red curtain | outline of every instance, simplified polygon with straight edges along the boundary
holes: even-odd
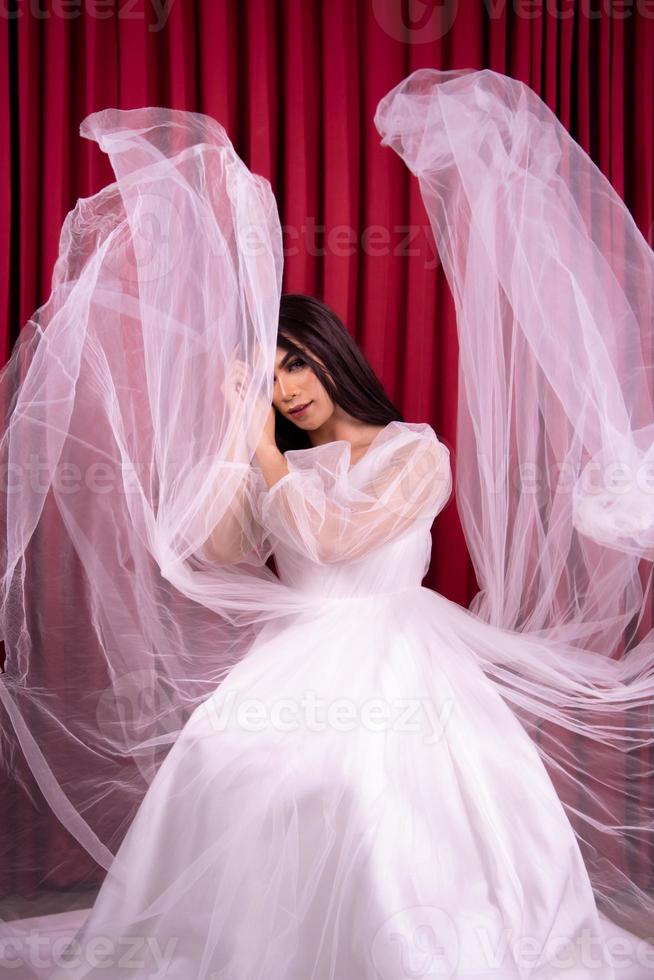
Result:
[[[378,100],[403,77],[419,67],[495,69],[526,82],[545,100],[622,195],[651,244],[654,213],[654,0],[363,0],[64,0],[0,0],[0,153],[3,179],[0,183],[0,297],[6,321],[1,342],[5,360],[21,326],[47,297],[63,218],[79,196],[89,196],[113,178],[108,161],[97,146],[79,137],[79,124],[88,113],[109,106],[165,105],[207,113],[222,122],[247,166],[271,180],[285,233],[285,289],[322,297],[341,315],[408,421],[428,421],[450,447],[456,476],[457,343],[454,310],[415,180],[389,148],[382,148],[372,120]],[[425,583],[466,606],[477,589],[453,499],[435,523],[432,568]],[[53,848],[53,864],[69,844],[55,828],[34,846]],[[5,798],[5,817],[22,822],[33,814]],[[57,639],[50,665],[65,653]]]

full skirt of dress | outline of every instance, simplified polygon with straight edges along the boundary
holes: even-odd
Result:
[[[607,920],[599,913],[573,829],[533,742],[473,656],[475,637],[497,631],[439,594],[419,586],[396,593],[317,601],[314,613],[271,622],[213,695],[196,708],[162,765],[124,839],[85,923],[47,975],[54,980],[162,978],[173,980],[404,980],[408,977],[553,980],[644,980],[654,968],[654,946],[621,931],[620,957],[612,962]]]

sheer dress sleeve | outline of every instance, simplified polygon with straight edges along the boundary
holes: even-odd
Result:
[[[349,471],[350,445],[343,440],[305,450],[291,450],[286,453],[290,473],[259,494],[258,509],[262,525],[271,536],[317,563],[335,563],[358,559],[411,530],[420,522],[430,525],[449,498],[452,486],[449,451],[428,424],[392,422],[379,434],[378,441]]]

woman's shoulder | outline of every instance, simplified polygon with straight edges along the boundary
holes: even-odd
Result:
[[[396,465],[401,458],[414,456],[418,450],[422,456],[426,451],[436,458],[444,448],[432,426],[426,422],[409,422],[393,420],[371,432],[371,439],[355,453],[349,440],[342,439],[303,448],[285,450],[284,456],[291,468],[311,469],[318,466],[322,472],[334,471],[354,475],[370,465],[379,466]]]
[[[416,439],[416,437],[425,437],[429,439],[437,439],[436,433],[432,426],[426,422],[411,422],[400,420],[393,420],[385,424],[371,428],[371,433],[372,437],[369,444],[378,440],[392,439],[398,437],[401,439]]]
[[[439,468],[448,461],[449,450],[439,439],[433,427],[428,422],[409,422],[394,420],[379,429],[364,452],[358,456],[351,469],[352,474],[360,463],[362,468],[373,471],[394,469],[401,465]]]
[[[394,429],[394,431],[416,435],[423,435],[436,437],[436,433],[432,426],[426,422],[412,422],[395,420],[388,425]]]
[[[439,444],[440,441],[433,427],[428,422],[410,422],[394,420],[381,430],[379,438],[382,443],[386,442],[401,445],[413,445],[428,443]]]

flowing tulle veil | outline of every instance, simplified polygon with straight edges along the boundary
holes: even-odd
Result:
[[[159,108],[93,112],[80,129],[108,154],[117,180],[92,197],[79,201],[64,223],[50,297],[27,324],[0,378],[6,542],[3,555],[2,628],[8,662],[0,682],[3,768],[30,814],[31,826],[3,826],[0,852],[10,892],[83,883],[107,866],[159,764],[189,716],[247,651],[265,622],[304,610],[308,598],[283,585],[266,565],[269,552],[258,529],[243,522],[250,547],[248,560],[228,566],[205,559],[202,546],[210,531],[253,478],[249,463],[270,402],[282,269],[281,229],[269,183],[246,170],[219,124],[203,114]],[[474,649],[479,663],[533,738],[575,829],[598,901],[613,915],[652,914],[654,636],[651,626],[651,562],[654,552],[653,255],[616,192],[529,87],[491,71],[422,71],[409,76],[380,102],[375,119],[379,131],[417,177],[456,305],[460,355],[456,501],[480,587],[472,611],[489,624],[489,646]],[[249,380],[241,414],[229,413],[222,387],[234,356],[248,364]]]
[[[479,650],[487,675],[494,679],[535,741],[577,833],[596,894],[616,914],[634,904],[652,915],[654,800],[652,793],[654,649],[651,562],[654,552],[654,346],[653,315],[654,255],[619,196],[546,105],[524,84],[494,72],[418,70],[381,100],[374,119],[379,131],[417,177],[455,304],[460,353],[457,434],[457,505],[480,588],[470,607],[482,618],[508,631],[505,663],[493,662]]]

